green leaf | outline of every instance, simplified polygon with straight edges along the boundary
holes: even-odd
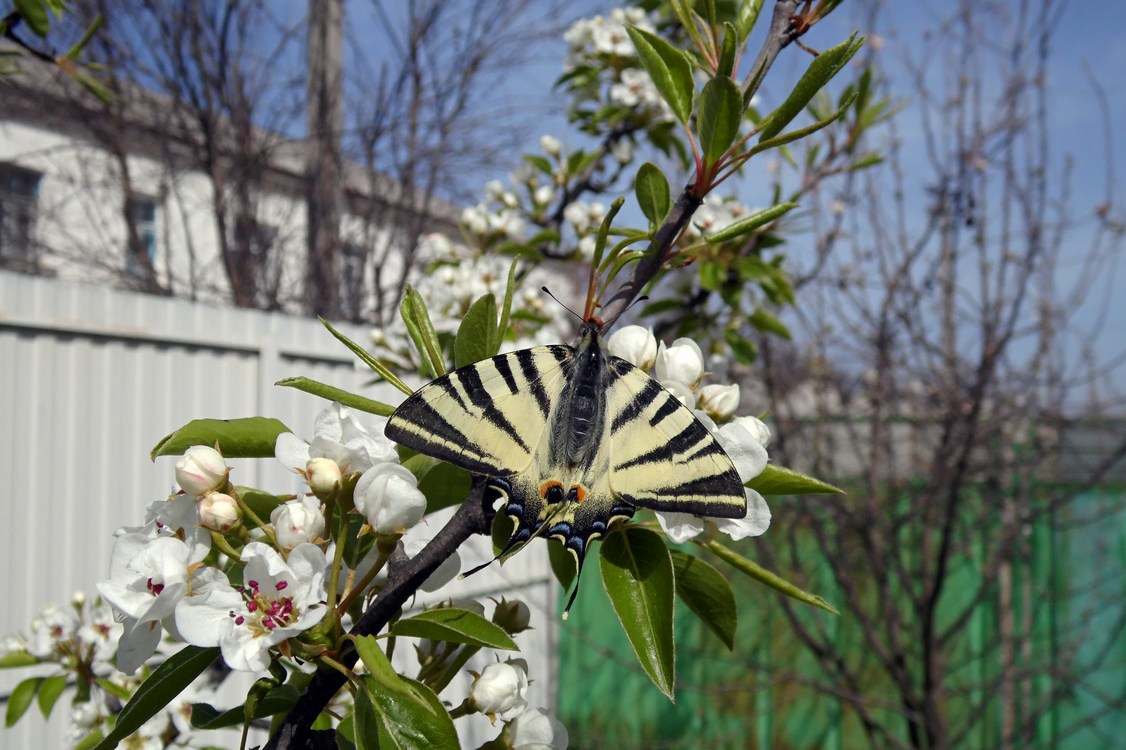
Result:
[[[246,718],[244,707],[240,705],[221,712],[208,703],[197,703],[192,705],[190,723],[193,728],[210,730],[243,725]],[[252,715],[254,719],[263,718],[288,712],[296,702],[301,692],[291,685],[281,685],[273,688],[258,702]]]
[[[552,572],[564,591],[569,590],[574,583],[577,575],[575,559],[574,555],[568,551],[559,540],[548,538],[547,542],[549,561]]]
[[[46,3],[42,0],[14,0],[15,9],[34,33],[40,37],[45,37],[51,28]]]
[[[752,324],[757,329],[764,332],[771,332],[787,340],[792,340],[792,334],[786,325],[776,317],[762,309],[758,308],[752,314],[749,319]]]
[[[619,532],[608,535],[602,544],[600,565],[603,583],[617,615],[642,667],[657,687],[672,700],[674,696],[675,666],[675,653],[673,637],[673,610],[674,576],[672,562],[668,549],[658,534],[648,529],[632,526]]]
[[[713,164],[718,162],[735,140],[738,135],[743,113],[742,95],[738,86],[729,76],[717,75],[704,86],[700,101],[697,123],[701,145],[706,163]]]
[[[446,369],[441,352],[441,347],[424,302],[420,295],[409,284],[405,289],[400,306],[400,314],[408,330],[409,335],[422,361],[423,375],[434,378],[446,374]]]
[[[651,163],[646,162],[639,168],[635,182],[635,193],[642,212],[651,223],[657,226],[662,224],[671,207],[670,189],[666,178],[661,170]]]
[[[274,385],[294,388],[328,400],[338,402],[347,407],[382,416],[388,416],[394,412],[395,407],[355,394],[351,392],[304,377],[298,376],[277,381]]]
[[[739,38],[739,33],[734,26],[729,22],[724,22],[724,34],[721,46],[721,52],[719,64],[717,72],[725,76],[735,76],[734,66],[736,53],[741,41]],[[740,103],[742,103],[742,96],[740,92]]]
[[[740,44],[744,43],[747,39],[757,20],[763,5],[763,0],[740,0],[736,18],[736,27],[738,31]]]
[[[216,647],[206,648],[187,646],[166,660],[144,681],[118,716],[117,721],[110,733],[96,746],[96,750],[112,750],[123,739],[131,734],[157,713],[167,706],[206,669],[218,658],[220,649]]]
[[[751,214],[735,222],[712,234],[705,237],[705,241],[712,245],[728,241],[750,233],[759,228],[775,220],[799,205],[792,203],[784,203]]]
[[[230,420],[210,419],[198,419],[190,422],[160,440],[149,455],[151,459],[161,456],[180,455],[192,446],[199,445],[214,447],[218,444],[219,451],[225,458],[265,458],[274,456],[277,436],[291,430],[277,419],[261,417],[250,417]]]
[[[809,126],[792,131],[768,140],[762,141],[747,152],[747,156],[752,156],[764,151],[801,139],[825,127],[839,119],[847,112],[856,93],[849,98],[844,105],[831,115]],[[783,148],[783,154],[790,163],[794,163],[794,158]]]
[[[714,540],[702,544],[707,548],[738,571],[792,598],[817,607],[834,614],[840,613],[830,605],[821,597],[805,591],[730,549]]]
[[[473,303],[463,318],[457,332],[454,345],[454,366],[459,368],[490,357],[498,349],[497,310],[495,296],[488,292]]]
[[[401,391],[409,395],[412,393],[412,389],[407,386],[392,372],[382,363],[377,360],[365,349],[337,330],[324,318],[319,318],[320,322],[328,329],[330,333],[342,343],[366,365],[387,382]]]
[[[822,481],[802,474],[793,470],[772,464],[768,464],[762,473],[746,483],[747,487],[754,489],[764,496],[792,495],[803,494],[846,494],[844,490]]]
[[[551,163],[547,158],[538,155],[526,154],[523,157],[527,162],[546,175],[552,176],[553,172],[553,167]]]
[[[294,497],[293,495],[275,495],[255,488],[243,486],[237,486],[238,498],[248,506],[253,513],[262,519],[268,519],[273,510]]]
[[[356,648],[369,674],[362,678],[363,692],[369,702],[372,713],[369,717],[360,706],[363,702],[357,699],[356,738],[359,747],[377,747],[381,750],[432,750],[436,748],[459,747],[457,733],[449,714],[432,690],[421,683],[399,676],[395,671],[373,636],[355,638]],[[373,735],[368,732],[373,723],[376,731]],[[369,744],[360,744],[361,737]],[[377,738],[377,744],[372,743],[372,737]]]
[[[731,349],[736,359],[739,363],[749,365],[754,363],[757,357],[757,348],[754,342],[742,336],[735,330],[730,329],[725,331],[724,336],[725,341]]]
[[[9,696],[6,711],[5,726],[9,728],[15,725],[31,706],[41,683],[45,681],[43,677],[33,677],[21,681],[13,690]]]
[[[447,463],[423,456],[415,457],[424,460],[431,465],[421,476],[418,482],[418,488],[427,497],[427,514],[446,507],[457,505],[464,501],[470,490],[472,482],[470,474],[465,470]],[[415,471],[412,465],[410,470]]]
[[[649,75],[661,96],[669,105],[674,114],[681,123],[687,123],[691,115],[694,87],[691,64],[685,54],[665,40],[650,32],[627,25],[627,31],[636,49],[642,66]]]
[[[48,718],[55,704],[67,687],[67,674],[59,674],[46,678],[39,688],[37,696],[37,701],[40,711],[44,718]]]
[[[855,33],[842,43],[819,54],[811,63],[786,100],[760,123],[760,143],[771,139],[782,131],[809,103],[820,89],[827,84],[863,46],[864,38],[858,38]]]
[[[519,650],[513,640],[500,626],[469,610],[454,608],[441,608],[423,612],[395,623],[390,630],[393,635],[424,638],[433,640],[467,644],[473,646],[509,650]]]
[[[677,550],[670,550],[674,567],[677,594],[689,608],[731,651],[734,647],[734,640],[737,624],[737,609],[734,595],[730,582],[709,563],[699,558]]]
[[[497,335],[496,348],[491,352],[489,356],[495,356],[499,351],[500,345],[507,333],[516,283],[516,270],[519,259],[514,259],[510,266],[506,283],[506,288],[499,322],[497,328]],[[557,237],[559,233],[554,233]]]
[[[28,666],[40,663],[39,659],[24,651],[14,651],[0,656],[0,668],[16,668]]]

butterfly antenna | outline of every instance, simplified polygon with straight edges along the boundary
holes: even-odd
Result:
[[[554,300],[554,301],[581,321],[585,321],[585,319],[561,301],[545,286],[541,286],[541,290]]]

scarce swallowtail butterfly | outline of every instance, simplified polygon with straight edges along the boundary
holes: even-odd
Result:
[[[599,320],[585,322],[576,346],[548,345],[504,354],[464,366],[423,386],[401,404],[387,422],[385,436],[407,447],[489,478],[489,486],[503,497],[503,510],[517,525],[500,557],[539,534],[558,538],[575,557],[579,574],[590,540],[603,535],[614,522],[631,518],[636,508],[728,518],[744,517],[747,507],[744,489],[732,461],[702,423],[679,400],[638,367],[606,352]],[[566,609],[573,603],[577,584]]]

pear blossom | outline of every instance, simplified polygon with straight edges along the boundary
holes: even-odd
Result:
[[[302,543],[315,542],[325,531],[325,518],[318,498],[306,496],[286,502],[274,508],[270,516],[278,543],[287,551]]]
[[[190,644],[206,647],[219,646],[224,660],[232,669],[244,671],[263,671],[270,665],[270,648],[314,626],[324,617],[325,573],[328,563],[323,550],[310,543],[300,544],[290,551],[285,560],[275,548],[260,542],[251,542],[244,547],[241,558],[245,564],[242,586],[232,587],[223,574],[214,568],[203,569],[193,595],[185,598],[176,611],[176,625],[182,638]]]
[[[60,646],[73,637],[78,629],[80,623],[77,613],[71,608],[48,603],[31,622],[30,635],[24,648],[27,652],[41,659],[50,659],[54,657]]]
[[[310,459],[307,464],[305,474],[311,490],[318,498],[323,499],[330,497],[340,489],[343,478],[339,463],[331,459],[319,457]]]
[[[515,659],[509,661],[489,664],[475,680],[470,691],[469,702],[477,711],[488,716],[493,720],[498,717],[505,721],[510,720],[523,713],[527,706],[527,702],[524,696],[528,685],[526,664],[522,660]]]
[[[663,341],[659,344],[655,362],[655,376],[660,381],[676,381],[693,387],[704,375],[704,359],[699,345],[690,338],[677,338],[671,346],[666,346]]]
[[[309,444],[292,433],[283,433],[278,436],[275,446],[275,455],[281,464],[310,481],[309,466],[313,459],[323,458],[334,461],[342,474],[362,473],[377,463],[397,460],[396,445],[382,434],[386,418],[375,418],[370,430],[348,409],[335,402],[321,412],[314,421],[314,439]],[[326,470],[322,464],[316,462],[313,466],[313,477],[319,484]]]
[[[375,534],[399,534],[418,523],[426,511],[426,498],[417,487],[417,480],[411,472],[400,464],[382,462],[363,474],[357,483],[354,494],[355,508],[365,515]]]
[[[199,520],[203,527],[223,534],[238,525],[241,521],[241,511],[235,499],[230,495],[224,493],[212,492],[203,497],[198,506]]]
[[[647,371],[651,369],[655,362],[658,349],[658,345],[652,330],[638,325],[629,325],[621,328],[610,335],[606,341],[607,349],[611,355],[619,357],[642,369]]]
[[[550,156],[559,156],[562,150],[562,143],[556,138],[548,134],[540,136],[539,144],[542,151]]]
[[[531,615],[529,607],[523,601],[517,600],[509,601],[503,598],[496,606],[491,620],[502,627],[510,634],[516,634],[528,629]]]
[[[696,405],[697,397],[695,393],[690,386],[682,382],[675,380],[660,380],[660,384],[663,388],[671,393],[686,407],[691,408]]]
[[[569,735],[563,724],[542,708],[529,708],[512,720],[506,729],[508,745],[513,750],[566,750],[569,742]]]
[[[226,483],[230,470],[222,456],[216,449],[208,446],[198,445],[189,448],[175,465],[175,474],[177,482],[184,493],[200,498],[210,492],[221,489]]]
[[[709,384],[700,388],[698,406],[714,419],[722,420],[730,418],[738,407],[740,398],[739,384]]]

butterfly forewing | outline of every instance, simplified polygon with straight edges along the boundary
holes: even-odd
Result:
[[[548,415],[564,384],[563,364],[572,356],[572,349],[562,345],[538,347],[500,355],[461,368],[422,387],[406,400],[389,419],[385,432],[387,437],[413,450],[442,459],[475,473],[497,477],[511,476],[527,470],[546,431]]]
[[[630,504],[659,511],[680,512],[719,517],[740,517],[746,513],[745,492],[733,463],[707,429],[675,396],[642,371],[624,360],[610,357],[608,365],[616,375],[607,395],[609,431],[608,444],[610,474],[609,483],[613,492]]]

